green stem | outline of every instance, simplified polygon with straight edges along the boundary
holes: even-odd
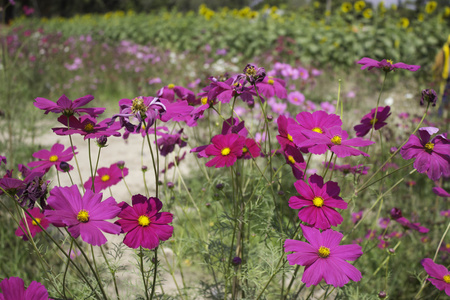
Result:
[[[103,257],[109,269],[112,276],[114,286],[116,294],[118,300],[120,300],[120,298],[117,283],[116,281],[115,270],[112,269],[109,263],[108,259],[107,259],[102,246],[100,246],[100,249]]]
[[[385,72],[385,75],[382,84],[381,88],[377,101],[375,112],[372,124],[371,132],[369,140],[372,140],[372,135],[375,129],[375,125],[377,121],[377,116],[379,104],[382,92],[383,92],[384,87],[388,72]]]
[[[70,254],[72,250],[73,245],[73,241],[72,239],[70,244],[69,251],[69,257],[66,264],[65,269],[63,276],[63,281],[62,285],[64,298],[67,299],[66,292],[66,286],[65,281],[66,283],[66,277],[68,269],[68,267],[70,263]]]
[[[146,300],[149,300],[148,291],[147,280],[145,278],[144,266],[143,261],[143,255],[144,257],[142,246],[140,246],[140,255],[139,253],[140,259],[140,270],[142,275],[142,279],[144,284],[145,296]]]
[[[153,251],[155,251],[154,262],[154,267],[153,282],[152,289],[151,293],[150,300],[152,300],[154,295],[156,285],[157,269],[158,264],[157,255],[158,248],[157,248]]]

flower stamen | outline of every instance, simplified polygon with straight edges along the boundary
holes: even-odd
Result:
[[[151,222],[148,216],[144,215],[140,215],[142,216],[139,216],[138,220],[138,224],[143,227],[144,227],[148,226]]]
[[[54,155],[50,156],[49,160],[50,162],[54,162],[58,160],[58,156],[57,155]]]
[[[87,211],[83,209],[81,210],[80,211],[77,216],[77,220],[83,223],[85,223],[89,221],[89,215],[88,211]]]
[[[313,201],[314,206],[318,207],[322,207],[324,202],[324,199],[321,197],[314,197],[312,201]]]
[[[223,148],[221,151],[221,155],[226,156],[230,154],[231,150],[229,147],[225,147],[227,148]]]
[[[318,251],[319,256],[322,258],[327,258],[330,254],[330,249],[326,247],[322,246],[321,246]]]

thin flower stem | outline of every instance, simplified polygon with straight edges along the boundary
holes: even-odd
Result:
[[[60,178],[59,174],[59,170],[55,167],[57,176],[58,184],[58,186],[61,186]]]
[[[331,163],[331,161],[334,155],[334,153],[333,151],[330,157],[330,159],[327,166],[325,166],[324,175],[323,173],[322,178],[325,178],[328,170]]]
[[[91,175],[92,185],[91,189],[95,194],[95,185],[93,169],[92,163],[91,152],[91,139],[88,139],[88,151],[89,163]]]
[[[158,198],[159,188],[159,175],[157,169],[155,158],[151,144],[150,139],[150,137],[147,130],[146,132],[146,136],[147,142],[149,149],[151,155],[154,173],[155,179],[155,187],[156,193],[155,191],[156,198]],[[147,125],[145,121],[142,121],[146,129],[147,127]],[[158,151],[158,149],[155,150]]]
[[[69,138],[71,146],[71,147],[74,157],[78,172],[81,186],[82,186],[83,192],[84,193],[85,191],[83,183],[84,183],[83,179],[82,178],[81,172],[77,158],[77,155],[75,153],[74,147],[71,134],[70,136],[69,134]]]
[[[184,299],[180,289],[177,281],[174,274],[174,270],[172,266],[168,260],[167,256],[161,244],[160,247],[164,257],[166,263],[169,268],[169,272],[171,275],[174,282],[179,295],[182,298],[180,299]]]
[[[72,239],[70,244],[69,251],[69,257],[68,257],[64,272],[63,277],[63,284],[62,282],[63,293],[64,299],[67,299],[66,292],[66,277],[67,273],[71,258],[70,259],[70,254],[72,250],[73,245],[73,241]]]
[[[143,258],[144,254],[143,253],[143,249],[141,245],[140,247],[140,251],[139,255],[140,259],[140,270],[141,272],[144,285],[145,296],[146,300],[149,300],[148,291],[147,280],[145,278],[144,266],[143,262]]]
[[[156,131],[156,126],[157,120],[155,120],[154,125],[154,134],[156,153],[156,172],[157,176],[156,183],[157,181],[156,192],[156,198],[159,198],[159,188],[158,190],[159,184],[159,176],[160,172],[159,161],[159,150],[157,138]]]
[[[107,258],[105,254],[102,246],[100,246],[100,249],[103,257],[109,269],[112,276],[114,286],[116,294],[118,300],[120,300],[120,298],[117,283],[116,281],[115,270],[112,269]]]
[[[288,295],[295,279],[296,279],[297,274],[300,268],[300,265],[297,265],[295,269],[294,273],[290,281],[286,291],[283,300],[284,298],[285,300]]]
[[[360,191],[364,190],[369,187],[376,183],[393,174],[399,171],[412,165],[415,162],[410,162],[410,163],[403,166],[389,173],[384,175],[380,178],[374,181],[369,184],[368,184],[362,189],[358,191]]]
[[[152,289],[150,297],[150,300],[152,300],[154,295],[156,285],[157,269],[158,264],[157,255],[158,247],[153,251],[155,252],[154,259],[154,267],[153,282]]]
[[[340,100],[341,88],[341,84],[342,80],[340,78],[338,81],[338,97],[337,99],[335,111],[337,112],[339,109],[339,104],[341,104],[341,111],[340,118],[342,119],[343,112],[342,109],[342,104]]]
[[[326,292],[324,295],[324,300],[325,300],[332,294],[335,289],[335,287],[333,287],[331,291],[329,291],[331,292],[327,294]]]
[[[385,75],[382,84],[381,88],[377,101],[375,112],[372,124],[371,132],[369,140],[372,140],[372,136],[375,129],[375,125],[377,121],[377,116],[379,104],[382,92],[383,92],[384,87],[388,72],[385,72]]]
[[[395,183],[394,185],[381,195],[380,195],[374,203],[368,210],[367,212],[370,212],[378,203],[383,197],[389,193],[398,185],[405,180],[405,178],[409,175],[413,174],[416,170],[417,169],[414,169],[411,171],[406,175]],[[363,216],[358,223],[355,224],[355,225],[350,232],[343,237],[342,241],[344,241],[347,237],[350,234],[359,226],[368,214],[367,213],[363,215]]]
[[[370,278],[371,278],[377,274],[387,262],[389,258],[389,256],[385,258],[385,259],[375,271]],[[401,241],[398,241],[396,245],[393,248],[395,251],[401,243]]]
[[[404,141],[401,145],[379,168],[368,180],[363,183],[361,187],[355,190],[355,193],[357,193],[366,188],[366,185],[376,176],[391,159],[400,152],[401,148],[408,142],[409,138],[408,139]],[[430,105],[430,101],[427,106],[426,110],[421,120],[413,132],[412,135],[414,135],[420,127],[424,120],[427,114]]]
[[[70,171],[67,172],[67,173],[71,182],[72,185],[74,185],[74,182],[70,174]]]
[[[122,179],[125,185],[128,192],[129,192],[130,196],[132,196],[132,194],[131,190],[130,190],[128,185],[127,184],[124,174],[123,169],[121,169],[121,171]]]

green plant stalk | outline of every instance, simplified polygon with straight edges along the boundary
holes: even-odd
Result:
[[[132,195],[133,197],[131,190],[130,190],[125,178],[123,171],[123,169],[121,169],[121,171],[122,179],[125,185],[127,190],[131,197]]]
[[[357,193],[366,188],[366,185],[376,176],[391,159],[400,152],[401,148],[408,142],[409,138],[408,139],[404,141],[401,145],[379,168],[368,180],[363,183],[361,187],[355,190],[355,193]],[[414,135],[420,127],[424,120],[427,114],[430,105],[429,101],[428,104],[424,114],[421,120],[413,132],[412,135]]]
[[[75,153],[74,147],[71,134],[70,136],[69,134],[69,138],[73,155],[74,155],[74,157],[78,172],[81,186],[82,186],[83,192],[85,192],[84,186],[83,184],[84,182],[82,178],[81,172],[78,161],[77,156]],[[70,128],[70,126],[67,127]],[[70,125],[69,123],[68,125]]]
[[[150,297],[150,300],[152,300],[155,292],[156,282],[157,272],[157,268],[158,264],[157,255],[158,247],[154,250],[155,254],[154,259],[155,259],[154,266],[155,264],[154,269],[153,280],[152,289]]]
[[[70,244],[69,251],[69,257],[66,264],[63,276],[63,284],[62,282],[63,289],[63,293],[64,299],[67,299],[66,292],[66,277],[68,270],[68,269],[70,262],[70,254],[72,250],[73,244],[73,242],[72,239]]]
[[[382,84],[380,92],[378,96],[375,112],[373,120],[375,120],[374,121],[372,125],[371,132],[369,140],[372,140],[372,136],[375,129],[375,125],[377,121],[377,114],[380,100],[382,92],[383,92],[384,87],[388,72],[385,72],[384,78]]]
[[[92,188],[91,188],[94,193],[95,193],[94,176],[92,163],[91,152],[91,139],[88,139],[88,151],[89,163],[91,175],[92,184]]]
[[[169,272],[171,275],[174,282],[179,295],[182,298],[180,299],[184,299],[180,289],[177,281],[174,274],[174,269],[169,262],[165,252],[161,245],[160,244],[161,250],[162,252],[166,263],[169,268]]]
[[[150,139],[148,132],[146,132],[146,136],[147,142],[149,149],[151,155],[154,173],[155,179],[155,187],[156,193],[155,191],[156,198],[158,198],[159,190],[159,175],[157,169],[155,158],[151,144]],[[147,125],[145,121],[142,121],[146,129],[147,127]],[[158,149],[155,150],[158,151]]]
[[[140,270],[142,275],[142,279],[144,284],[144,288],[145,296],[146,300],[149,300],[148,291],[147,281],[145,277],[144,267],[143,260],[143,255],[144,257],[142,246],[140,246],[140,251],[139,255],[140,259]]]

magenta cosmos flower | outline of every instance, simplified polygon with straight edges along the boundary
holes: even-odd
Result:
[[[123,171],[117,166],[117,162],[108,167],[104,167],[97,170],[98,175],[94,177],[94,185],[95,189],[92,189],[92,176],[84,183],[85,190],[94,190],[95,192],[99,192],[117,184],[124,177],[128,175],[128,168],[123,168]]]
[[[36,234],[42,231],[38,224],[40,224],[45,230],[49,227],[50,222],[46,219],[44,214],[40,212],[40,208],[34,207],[36,208],[30,209],[27,211],[33,216],[35,220],[34,220],[27,214],[25,214],[26,223],[27,223],[30,233],[33,238],[37,235]],[[28,236],[27,229],[25,224],[24,219],[22,219],[19,224],[19,226],[15,232],[15,235],[23,238],[23,240],[28,240]]]
[[[354,261],[363,254],[361,246],[355,244],[345,245],[339,245],[344,235],[331,229],[321,232],[317,229],[309,227],[301,224],[303,235],[309,243],[295,240],[287,239],[284,244],[285,252],[295,252],[286,256],[290,266],[295,264],[305,266],[305,269],[302,277],[302,281],[308,287],[312,285],[318,285],[323,278],[327,284],[331,284],[335,287],[342,287],[350,281],[348,280],[358,281],[363,278],[359,270],[346,261]]]
[[[122,135],[117,131],[122,127],[116,122],[111,123],[111,119],[109,118],[99,122],[94,118],[87,115],[84,115],[79,118],[72,116],[68,117],[64,116],[59,117],[58,120],[61,124],[65,125],[67,127],[52,128],[56,135],[66,135],[79,134],[83,136],[85,140],[95,138],[99,138],[103,136],[118,136]]]
[[[322,134],[328,129],[334,127],[338,126],[342,126],[342,122],[339,116],[334,114],[329,114],[324,111],[317,111],[313,113],[307,112],[301,112],[296,116],[296,120],[298,124],[294,122],[289,122],[287,127],[287,131],[292,137],[295,144],[299,144],[309,139],[302,132],[309,131],[313,131]]]
[[[52,146],[50,150],[44,149],[38,151],[33,154],[33,157],[40,159],[39,161],[30,162],[28,165],[29,167],[34,168],[33,171],[38,171],[47,172],[53,165],[60,171],[64,171],[60,167],[60,162],[68,162],[73,158],[76,148],[74,145],[73,151],[70,147],[64,150],[64,145],[57,143]],[[70,168],[73,169],[73,167]]]
[[[186,100],[192,104],[195,100],[195,94],[190,90],[181,86],[177,86],[172,83],[160,89],[157,94],[158,97],[166,99],[170,102],[174,102],[175,100],[175,94],[179,99]]]
[[[268,98],[276,96],[281,99],[285,99],[287,98],[287,94],[285,86],[286,84],[284,80],[276,78],[270,77],[266,77],[265,79],[260,82],[256,84],[259,93]]]
[[[370,113],[365,115],[361,120],[361,124],[355,126],[354,129],[356,132],[356,136],[361,137],[365,136],[371,130],[374,123],[374,130],[378,130],[388,124],[384,121],[391,115],[389,106],[384,107],[378,107],[377,113],[375,119],[375,112],[376,108],[372,109]]]
[[[450,176],[450,142],[444,135],[438,135],[430,140],[431,136],[439,131],[439,128],[429,127],[424,127],[419,129],[419,134],[420,138],[414,135],[411,135],[407,143],[401,149],[400,153],[403,158],[407,160],[415,158],[413,166],[420,173],[427,173],[429,178],[435,181],[439,179],[442,175],[446,176]]]
[[[121,210],[112,196],[102,202],[102,194],[94,193],[88,189],[82,197],[76,185],[70,187],[54,187],[50,193],[48,200],[48,204],[55,210],[46,210],[45,215],[51,223],[57,226],[68,226],[68,230],[72,237],[77,238],[81,235],[82,240],[92,245],[97,246],[103,245],[107,240],[101,231],[113,234],[120,234],[120,226],[110,223],[104,220],[115,218]]]
[[[148,249],[153,249],[159,246],[160,242],[168,240],[173,235],[173,227],[167,224],[172,222],[173,218],[173,214],[166,212],[159,212],[164,204],[157,198],[151,197],[147,199],[144,195],[134,195],[132,198],[132,206],[131,206],[124,202],[118,204],[122,207],[122,211],[118,215],[119,219],[115,223],[121,226],[123,232],[127,233],[124,239],[124,244],[133,249],[137,248],[141,246]]]
[[[428,278],[427,280],[431,282],[437,289],[441,291],[444,290],[447,295],[450,296],[450,272],[445,266],[437,264],[430,258],[426,258],[421,261],[422,265],[429,276],[435,278]]]
[[[68,117],[75,114],[80,115],[80,113],[85,113],[89,115],[94,118],[101,114],[105,111],[105,108],[80,108],[85,105],[86,105],[94,99],[94,96],[90,95],[85,96],[72,101],[68,99],[65,95],[62,95],[56,103],[50,100],[43,98],[39,97],[35,99],[34,106],[42,110],[45,110],[45,114],[48,114],[50,112],[56,113],[60,113]]]
[[[307,148],[310,153],[317,154],[324,154],[328,149],[339,157],[357,156],[362,155],[367,157],[369,154],[351,147],[365,147],[373,144],[375,142],[359,138],[347,139],[348,135],[347,132],[339,127],[332,127],[322,134],[315,131],[303,131],[303,134],[309,139],[297,145],[298,147],[303,148],[303,147]],[[293,134],[294,141],[295,143],[295,138]]]
[[[216,168],[232,166],[236,161],[243,153],[243,149],[245,144],[245,138],[237,134],[232,133],[232,134],[221,135],[217,135],[212,138],[212,144],[207,146],[205,150],[205,154],[210,157],[211,156],[215,156],[210,160],[205,165],[209,167],[215,166]]]
[[[300,209],[298,216],[300,220],[320,229],[324,230],[342,223],[343,217],[334,208],[345,209],[347,208],[347,204],[340,196],[339,198],[340,188],[336,182],[330,181],[324,183],[322,177],[316,174],[314,174],[308,178],[309,185],[300,179],[293,184],[300,195],[291,197],[289,201],[289,207],[296,209]]]
[[[408,65],[404,63],[400,62],[394,64],[392,60],[388,60],[384,59],[381,61],[377,61],[373,59],[365,57],[360,60],[357,63],[362,65],[361,69],[366,69],[371,70],[372,68],[376,68],[384,70],[385,72],[389,72],[394,70],[397,69],[404,69],[415,72],[416,71],[421,67],[417,65]]]
[[[34,281],[31,282],[26,290],[24,286],[24,282],[21,278],[17,277],[9,277],[11,278],[6,278],[1,281],[0,286],[2,293],[0,293],[0,300],[51,300],[45,287],[45,286],[38,282]]]

